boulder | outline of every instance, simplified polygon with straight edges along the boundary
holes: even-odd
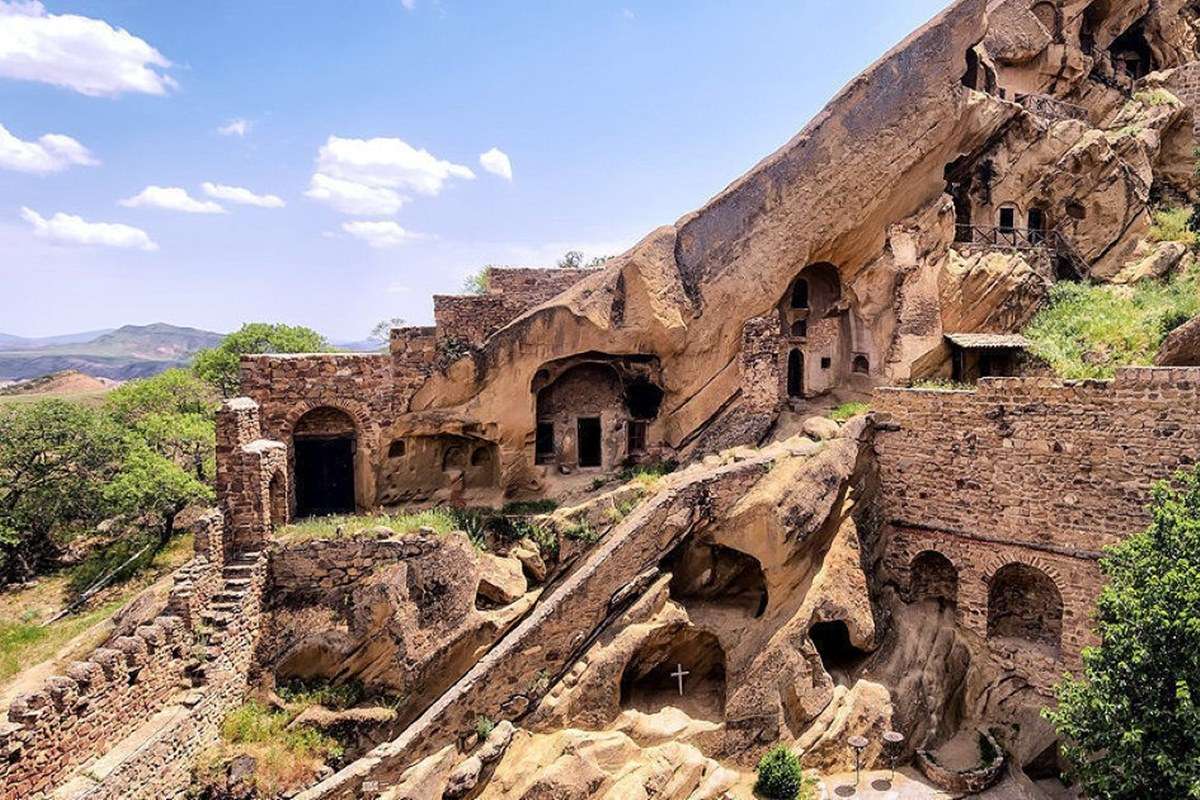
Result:
[[[1169,241],[1160,243],[1147,255],[1125,267],[1111,282],[1119,284],[1130,284],[1149,279],[1159,279],[1167,276],[1176,270],[1187,254],[1188,248],[1184,243]]]
[[[522,538],[509,551],[509,556],[518,560],[524,568],[529,578],[538,583],[544,582],[547,576],[547,565],[542,557],[537,543],[527,538]]]
[[[1195,317],[1174,330],[1165,338],[1155,358],[1155,365],[1168,367],[1175,366],[1195,366],[1200,365],[1200,317]]]
[[[840,430],[838,423],[833,420],[826,417],[812,417],[804,421],[802,428],[804,434],[812,439],[816,441],[823,441],[835,438],[839,436]]]
[[[477,786],[483,767],[481,759],[477,756],[471,756],[458,765],[449,775],[446,786],[441,796],[446,800],[456,800],[468,794]]]
[[[501,605],[508,605],[523,596],[528,588],[521,561],[510,557],[499,557],[486,552],[480,555],[480,564],[478,594],[488,600]]]

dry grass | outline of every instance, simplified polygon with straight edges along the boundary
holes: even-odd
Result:
[[[414,532],[423,527],[431,528],[441,535],[456,530],[456,522],[448,510],[439,509],[407,514],[345,515],[308,518],[283,527],[275,533],[275,538],[284,542],[299,542],[317,539],[329,539],[355,536],[366,530],[376,527],[386,527],[398,533]]]

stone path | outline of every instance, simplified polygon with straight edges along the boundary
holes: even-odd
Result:
[[[891,771],[863,771],[856,790],[854,773],[822,776],[817,795],[820,800],[950,800],[955,796],[930,786],[919,773],[910,768],[901,768],[896,771],[894,780],[890,780]]]

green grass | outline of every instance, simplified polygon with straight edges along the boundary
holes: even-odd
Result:
[[[1163,89],[1155,89],[1141,91],[1134,94],[1134,99],[1143,104],[1149,106],[1165,106],[1178,105],[1181,101],[1172,93]]]
[[[1154,222],[1150,231],[1150,240],[1157,242],[1180,242],[1190,247],[1196,247],[1198,239],[1198,234],[1190,228],[1193,209],[1186,207],[1167,208],[1155,210],[1152,215]]]
[[[624,469],[619,476],[621,483],[635,482],[639,484],[648,492],[655,490],[662,478],[676,470],[678,465],[674,460]]]
[[[283,710],[272,709],[254,700],[230,712],[222,722],[222,745],[202,760],[201,773],[213,777],[224,763],[236,755],[247,754],[257,759],[253,779],[259,796],[274,797],[289,789],[294,789],[307,784],[326,761],[340,759],[344,753],[344,747],[338,740],[313,728],[302,725],[289,730],[287,726],[303,709],[296,705]]]
[[[423,527],[433,528],[439,534],[448,533],[458,528],[458,521],[449,509],[438,509],[406,514],[342,515],[309,518],[297,521],[278,530],[275,535],[277,539],[288,542],[298,542],[316,539],[328,539],[341,537],[351,537],[373,527],[386,527],[398,533],[414,532]]]
[[[1167,282],[1145,281],[1130,287],[1095,286],[1061,282],[1052,289],[1049,305],[1038,314],[1023,333],[1032,341],[1034,354],[1047,361],[1060,377],[1071,379],[1110,378],[1119,366],[1150,365],[1165,336],[1181,324],[1200,313],[1200,289],[1194,274],[1176,275]]]
[[[844,422],[852,418],[868,412],[870,408],[869,404],[864,402],[848,402],[842,404],[835,408],[829,413],[829,417],[835,421],[840,422]]]

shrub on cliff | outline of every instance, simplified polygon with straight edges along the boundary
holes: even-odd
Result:
[[[1144,798],[1200,798],[1200,472],[1199,468],[1180,474],[1172,484],[1162,484],[1154,490],[1151,526],[1111,549],[1100,564],[1109,582],[1098,599],[1096,623],[1102,644],[1083,652],[1083,675],[1077,680],[1066,677],[1057,689],[1058,708],[1045,712],[1065,741],[1062,751],[1085,794],[1095,800],[1140,800]]]
[[[320,334],[306,327],[261,323],[246,323],[239,330],[225,337],[217,347],[199,351],[193,360],[193,368],[197,376],[209,383],[224,397],[234,396],[240,389],[239,370],[239,360],[242,355],[255,354],[276,354],[318,352],[329,351],[329,344]]]
[[[778,745],[761,758],[757,766],[757,778],[754,791],[764,798],[771,800],[808,800],[814,796],[814,781],[804,775],[800,759],[785,746]]]

